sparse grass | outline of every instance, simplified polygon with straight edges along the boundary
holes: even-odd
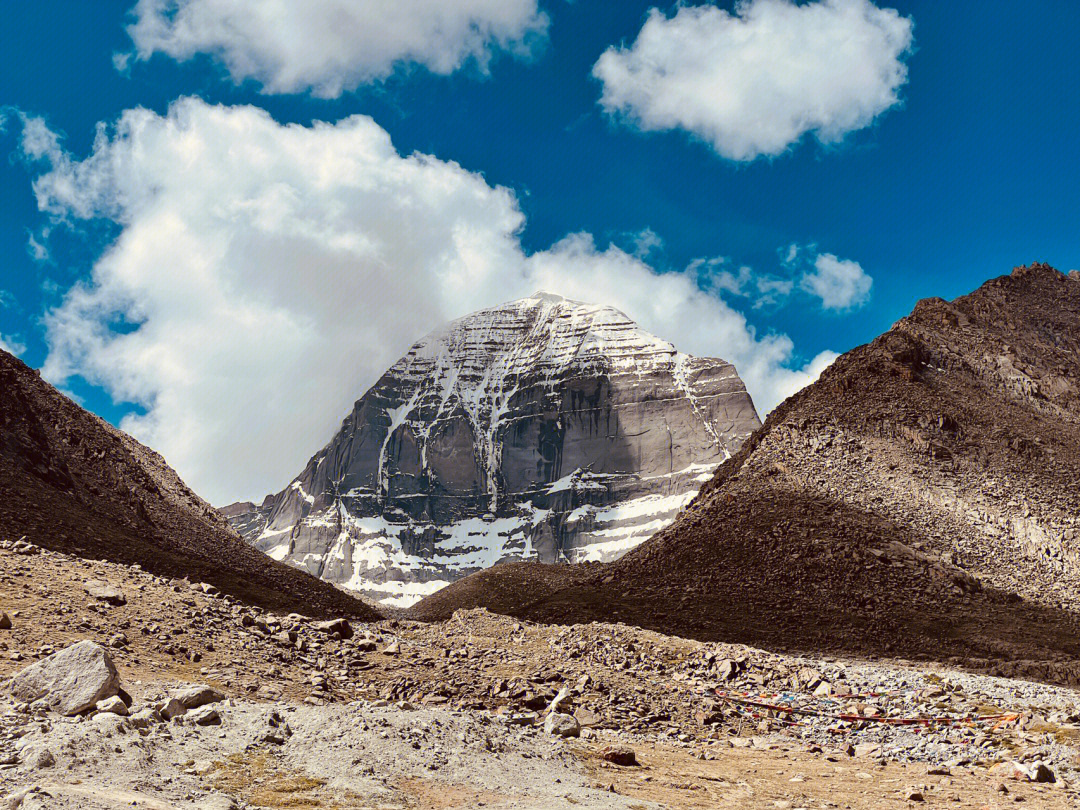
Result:
[[[217,789],[243,796],[246,801],[257,806],[285,810],[334,810],[345,807],[336,801],[327,801],[320,793],[326,781],[287,770],[266,752],[234,754],[214,764],[215,770],[214,782]]]
[[[1045,722],[1033,723],[1027,730],[1031,733],[1038,734],[1051,734],[1057,743],[1065,745],[1071,745],[1075,746],[1080,744],[1080,728],[1072,727],[1064,727],[1055,723]]]

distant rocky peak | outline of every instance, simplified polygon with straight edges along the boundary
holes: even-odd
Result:
[[[415,595],[502,559],[527,558],[578,560],[617,556],[669,521],[716,465],[728,458],[760,423],[743,384],[729,362],[680,354],[672,344],[648,333],[617,309],[542,292],[459,318],[421,339],[356,403],[335,437],[270,504],[230,517],[237,529],[276,557],[301,563],[315,574],[403,604]]]

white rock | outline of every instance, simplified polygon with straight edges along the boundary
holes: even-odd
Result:
[[[100,645],[85,639],[26,668],[13,677],[10,686],[12,694],[19,700],[26,702],[45,700],[55,711],[68,716],[79,714],[95,707],[97,702],[117,694],[120,687],[119,675],[106,649]]]
[[[100,601],[113,605],[122,605],[126,604],[126,597],[120,589],[116,588],[101,580],[89,580],[84,583],[84,590],[92,597]]]
[[[205,706],[189,712],[186,717],[186,721],[191,724],[200,726],[217,725],[221,723],[221,718],[219,712],[215,709],[209,706]]]
[[[97,713],[108,713],[123,716],[128,716],[128,707],[118,695],[99,701],[96,705]]]
[[[576,719],[572,715],[555,712],[548,715],[544,723],[544,729],[545,733],[556,736],[567,738],[580,736],[580,725]]]
[[[222,701],[226,698],[222,693],[211,687],[203,685],[197,685],[186,689],[176,695],[175,698],[187,709],[197,708],[205,705]]]

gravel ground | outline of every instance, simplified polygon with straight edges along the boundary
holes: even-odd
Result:
[[[427,791],[454,794],[457,798],[512,808],[629,808],[627,798],[594,788],[579,759],[571,754],[565,741],[507,724],[484,713],[472,714],[440,709],[407,709],[358,703],[318,707],[229,700],[215,705],[221,724],[202,726],[155,722],[139,730],[131,719],[103,713],[89,719],[57,717],[18,711],[12,703],[0,704],[0,717],[6,730],[22,733],[13,747],[20,763],[0,769],[0,794],[19,795],[19,789],[38,787],[49,793],[49,808],[114,807],[131,800],[153,800],[165,807],[202,808],[216,797],[226,808],[225,796],[275,798],[272,794],[298,796],[314,805],[326,797],[355,803],[346,806],[406,807]],[[281,728],[284,743],[268,743],[265,738]],[[23,808],[35,807],[35,793],[23,800]],[[98,806],[89,802],[88,791],[97,796]]]

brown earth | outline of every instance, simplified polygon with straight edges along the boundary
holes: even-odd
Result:
[[[298,570],[271,560],[244,543],[217,512],[192,492],[157,454],[73,403],[12,355],[0,350],[0,539],[14,540],[23,536],[42,547],[142,566],[149,571],[172,577],[190,577],[210,584],[241,599],[273,609],[301,610],[314,615],[352,615],[373,619],[375,611],[361,601]]]
[[[838,359],[817,382],[780,405],[674,524],[617,562],[580,569],[522,564],[495,566],[424,599],[410,614],[424,620],[444,618],[460,607],[480,607],[547,622],[621,621],[699,639],[737,641],[765,647],[956,660],[964,665],[1072,684],[1080,682],[1080,468],[1080,277],[1032,264],[953,302],[925,300],[886,334]]]

